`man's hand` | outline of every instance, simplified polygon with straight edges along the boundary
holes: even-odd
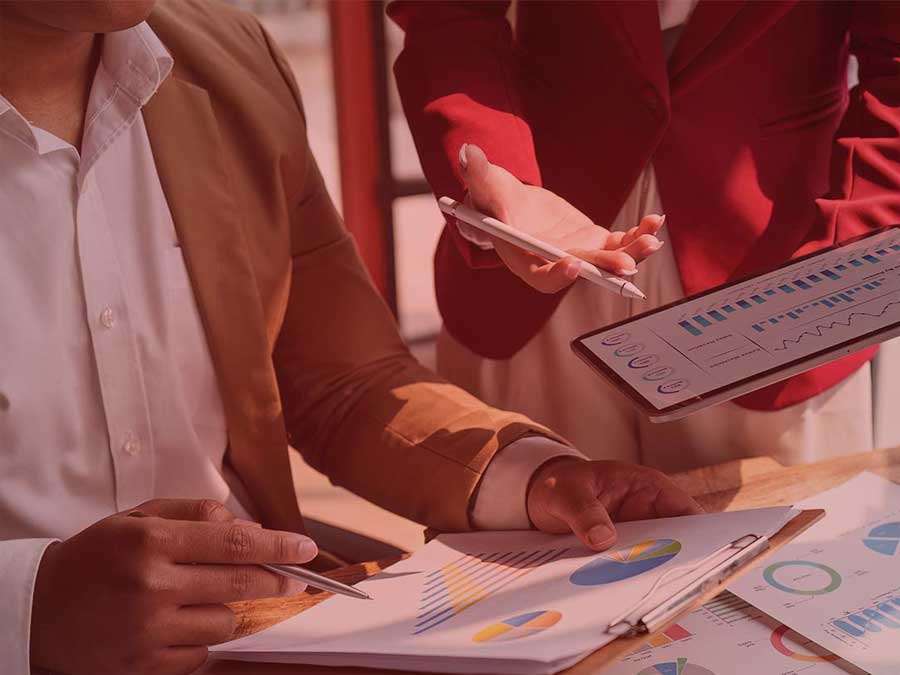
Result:
[[[595,224],[585,215],[559,196],[543,188],[524,184],[503,168],[490,163],[482,150],[475,145],[462,145],[460,152],[461,171],[468,189],[467,201],[475,208],[616,275],[627,276],[636,273],[636,265],[661,247],[662,243],[656,236],[664,221],[664,216],[648,215],[636,226],[625,232],[611,232]],[[575,257],[550,263],[537,256],[496,238],[491,238],[496,252],[511,271],[534,288],[545,293],[557,292],[572,284],[578,275],[579,267]]]
[[[303,592],[304,585],[268,572],[254,563],[305,563],[318,553],[311,539],[294,533],[266,530],[253,523],[237,520],[221,504],[207,500],[154,500],[129,511],[106,518],[64,542],[51,546],[45,553],[37,575],[32,614],[31,655],[32,666],[75,675],[180,675],[194,672],[207,659],[207,646],[229,640],[235,627],[235,615],[223,603]]]
[[[537,528],[548,533],[565,533],[574,532],[586,546],[594,550],[605,550],[616,542],[616,531],[612,522],[689,515],[703,512],[699,505],[662,473],[651,468],[614,461],[590,461],[568,456],[552,460],[544,464],[533,476],[527,497],[527,506],[530,519]]]

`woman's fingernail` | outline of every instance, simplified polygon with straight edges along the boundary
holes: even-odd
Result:
[[[632,269],[620,268],[615,272],[620,276],[631,276],[637,273],[637,269]]]
[[[565,268],[564,272],[566,277],[570,279],[576,279],[579,275],[579,264],[568,264]]]
[[[467,143],[463,143],[460,148],[459,153],[458,161],[463,169],[467,168],[467,162],[466,153]]]
[[[666,215],[664,214],[662,214],[660,219],[660,223],[659,226],[661,227],[665,224],[666,220]]]

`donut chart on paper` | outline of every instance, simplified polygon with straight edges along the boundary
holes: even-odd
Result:
[[[716,675],[713,672],[700,666],[689,663],[687,658],[679,658],[674,661],[656,664],[640,671],[637,675]]]
[[[763,578],[770,586],[786,593],[808,596],[822,595],[830,593],[839,588],[842,582],[842,577],[837,571],[826,565],[814,561],[784,561],[769,565],[763,572]],[[809,588],[803,586],[802,582],[808,578],[817,571],[827,575],[827,581],[823,578],[818,580],[814,586]],[[775,575],[783,569],[791,569],[794,574],[788,581],[793,585],[778,580]]]
[[[478,643],[507,641],[525,638],[544,631],[554,626],[561,620],[562,616],[560,612],[549,610],[539,610],[518,615],[488,626],[477,633],[472,637],[473,641]]]
[[[580,586],[593,586],[613,583],[634,577],[661,566],[676,557],[681,550],[681,543],[673,539],[657,539],[645,541],[604,553],[582,566],[570,576],[570,583]]]
[[[794,660],[805,662],[830,662],[837,661],[839,657],[803,637],[784,624],[774,630],[770,638],[771,643],[776,651]],[[803,649],[809,653],[802,653],[797,649]]]

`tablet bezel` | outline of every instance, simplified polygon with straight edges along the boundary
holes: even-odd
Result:
[[[639,321],[649,316],[702,298],[725,289],[744,284],[758,277],[790,267],[871,237],[877,236],[893,229],[900,229],[900,223],[869,232],[755,274],[722,284],[713,288],[586,333],[572,340],[570,345],[575,354],[590,367],[610,382],[634,403],[654,422],[664,422],[681,418],[706,407],[735,398],[801,373],[884,341],[900,334],[900,319],[892,324],[861,336],[824,349],[781,366],[775,367],[672,405],[662,409],[657,408],[626,380],[600,359],[584,342],[592,336]]]

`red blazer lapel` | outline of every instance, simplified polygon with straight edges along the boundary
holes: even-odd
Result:
[[[622,36],[622,47],[626,60],[630,61],[634,72],[650,82],[664,100],[668,100],[669,82],[660,31],[658,6],[656,0],[624,0],[597,4],[601,12],[606,15],[603,19],[611,19],[614,23],[616,32]]]
[[[700,0],[689,20],[668,63],[669,86],[674,97],[725,63],[751,43],[794,5],[797,0],[777,0],[766,2],[748,2],[744,0]]]

